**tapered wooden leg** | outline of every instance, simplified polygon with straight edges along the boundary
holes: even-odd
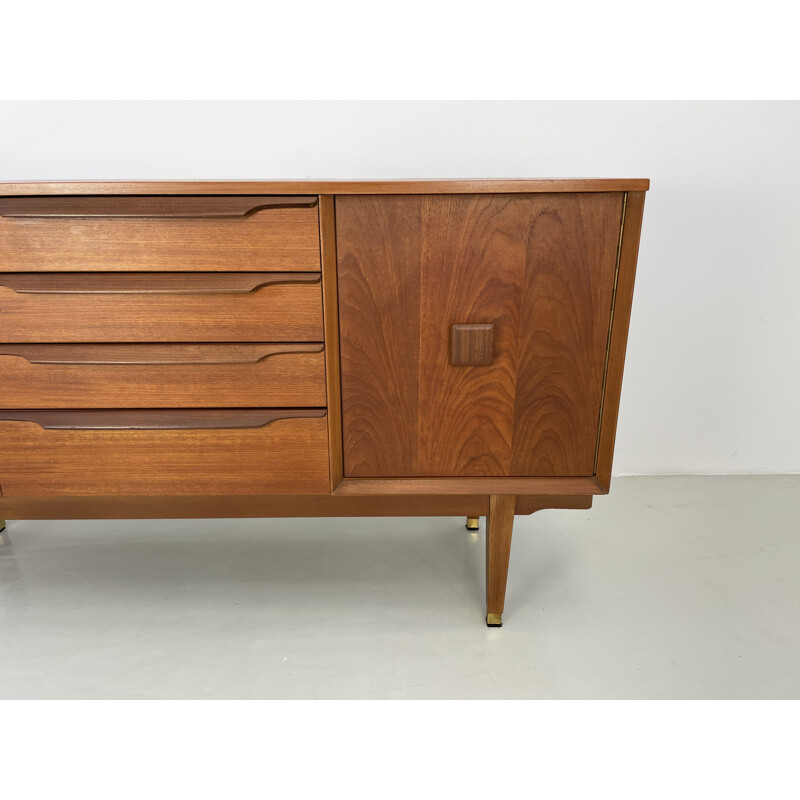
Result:
[[[491,495],[490,506],[486,529],[486,586],[487,608],[487,626],[498,627],[502,625],[502,618],[506,589],[512,533],[516,501],[516,495]]]

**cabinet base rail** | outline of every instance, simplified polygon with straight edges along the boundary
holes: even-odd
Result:
[[[94,496],[0,497],[0,510],[8,519],[200,518],[363,516],[466,516],[468,530],[478,530],[480,516],[486,516],[486,624],[490,627],[502,626],[514,517],[549,508],[589,509],[593,496],[518,496],[514,495],[464,496],[370,496],[364,497],[329,495],[266,495],[262,496]],[[5,529],[5,521],[0,518],[0,530]]]

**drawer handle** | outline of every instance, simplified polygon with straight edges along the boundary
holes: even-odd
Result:
[[[124,345],[102,344],[74,345],[12,345],[0,345],[0,356],[20,358],[32,364],[141,366],[174,365],[251,365],[262,362],[273,356],[306,353],[322,353],[323,344],[207,345]]]
[[[221,429],[252,429],[261,428],[276,420],[298,418],[323,418],[326,414],[326,409],[225,409],[173,410],[147,409],[140,410],[0,411],[0,422],[7,421],[30,422],[49,430],[198,430]]]
[[[317,203],[317,196],[141,196],[106,197],[102,196],[70,197],[44,197],[0,198],[0,216],[15,218],[226,218],[245,217],[262,210],[273,208],[314,207]]]
[[[493,363],[494,324],[454,324],[451,328],[451,365],[456,366],[487,366]]]
[[[21,294],[35,293],[58,294],[247,294],[263,288],[280,284],[320,284],[320,273],[99,273],[66,273],[12,273],[0,274],[0,286]]]

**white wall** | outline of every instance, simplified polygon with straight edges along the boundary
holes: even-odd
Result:
[[[240,103],[0,104],[0,180],[73,179],[465,178],[484,177],[650,177],[653,183],[647,199],[615,461],[616,473],[691,472],[799,472],[800,464],[800,103],[391,103],[244,104]]]

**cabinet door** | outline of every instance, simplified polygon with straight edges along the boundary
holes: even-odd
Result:
[[[343,410],[344,470],[346,477],[469,476],[592,476],[594,470],[623,202],[622,193],[560,194],[351,196],[336,199]],[[477,326],[459,329],[454,340],[452,326]]]

